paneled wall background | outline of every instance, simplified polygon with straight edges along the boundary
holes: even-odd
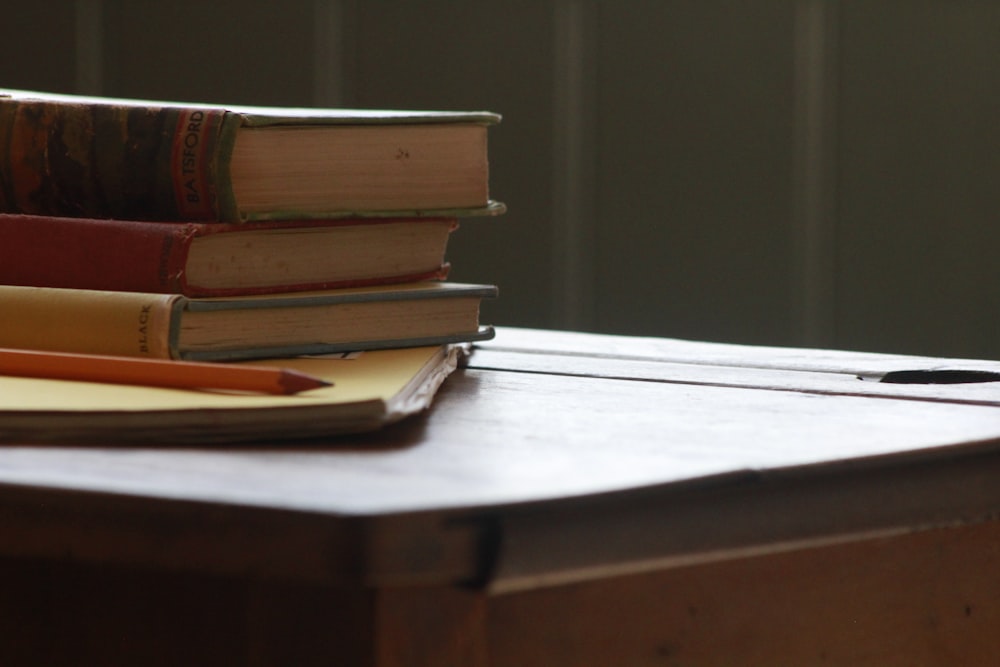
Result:
[[[6,4],[0,22],[0,86],[140,97],[256,104],[432,108],[487,108],[505,115],[491,137],[493,194],[510,206],[502,219],[466,221],[452,241],[453,279],[498,282],[502,296],[483,315],[493,323],[762,343],[1000,358],[1000,1],[983,0],[562,0],[361,2],[356,0],[227,0],[205,1],[39,0]]]

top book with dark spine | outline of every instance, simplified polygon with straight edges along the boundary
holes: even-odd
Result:
[[[503,205],[489,199],[487,131],[501,116],[487,111],[418,111],[225,106],[78,96],[0,89],[0,211],[29,214],[134,219],[239,222],[247,220],[375,216],[468,215],[502,213]]]

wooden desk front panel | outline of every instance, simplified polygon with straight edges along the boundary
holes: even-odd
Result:
[[[994,653],[1000,579],[1000,495],[992,469],[1000,464],[1000,387],[890,388],[859,380],[856,375],[935,360],[504,331],[470,365],[447,381],[430,413],[374,435],[328,442],[208,449],[3,446],[0,453],[0,664],[326,664],[398,667],[405,665],[635,665],[914,664],[978,664]]]
[[[1000,650],[1000,523],[995,522],[730,560],[492,596],[482,591],[445,587],[411,587],[379,590],[55,562],[0,558],[0,664],[63,666],[91,664],[132,666],[271,665],[370,667],[464,666],[475,667],[739,666],[810,665],[890,666],[991,664]]]
[[[605,667],[612,664],[633,667],[697,666],[702,667],[759,667],[825,665],[897,667],[995,664],[1000,646],[1000,521],[723,561],[497,596],[489,601],[490,667]]]

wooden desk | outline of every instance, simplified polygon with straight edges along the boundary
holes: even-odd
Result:
[[[987,664],[1000,648],[1000,384],[892,385],[872,381],[885,371],[943,366],[1000,372],[1000,364],[595,336],[505,329],[445,383],[431,412],[375,434],[313,443],[206,449],[3,446],[0,456],[0,665],[106,665],[632,665]]]

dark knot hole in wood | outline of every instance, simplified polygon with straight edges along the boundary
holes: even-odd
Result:
[[[955,384],[993,382],[1000,381],[1000,372],[976,370],[952,369],[929,369],[925,370],[904,370],[888,372],[878,380],[883,383],[904,384]]]

